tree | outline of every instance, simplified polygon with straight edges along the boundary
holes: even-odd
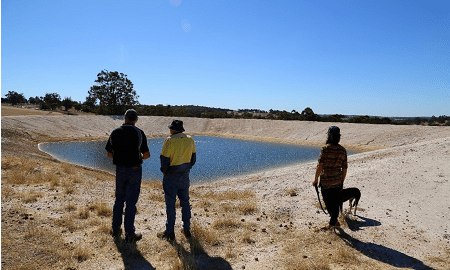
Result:
[[[46,94],[43,99],[43,101],[41,104],[41,108],[50,108],[53,110],[59,107],[61,102],[61,98],[59,94],[57,93],[46,93]]]
[[[16,105],[20,103],[27,103],[27,99],[25,98],[23,93],[20,94],[14,91],[8,91],[8,92],[5,96],[8,102],[12,104],[12,105]]]
[[[109,114],[114,115],[123,114],[127,108],[129,108],[138,105],[138,96],[133,88],[133,83],[129,80],[125,74],[116,71],[112,72],[107,70],[103,70],[97,74],[97,80],[95,80],[96,85],[92,86],[88,92],[89,95],[87,99],[94,101],[94,104],[99,104],[99,114]]]
[[[29,97],[28,102],[30,104],[40,104],[42,102],[42,98],[38,96],[34,97]]]
[[[310,107],[308,107],[304,109],[301,114],[301,118],[304,120],[310,121],[314,121],[318,119],[319,118]]]
[[[64,97],[66,98],[62,101],[61,105],[65,107],[65,111],[67,111],[71,108],[73,107],[73,102],[71,98],[72,97]]]

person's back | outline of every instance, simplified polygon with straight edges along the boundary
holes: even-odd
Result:
[[[143,145],[143,139],[145,136],[142,131],[133,125],[129,124],[123,124],[122,126],[116,129],[111,133],[108,147],[108,151],[115,153],[113,159],[113,164],[117,166],[138,166],[142,163],[141,152],[143,152],[147,149],[141,149],[147,145],[145,141]]]
[[[126,205],[124,223],[126,237],[124,241],[129,242],[137,241],[142,238],[142,234],[135,232],[134,222],[136,211],[136,204],[139,198],[142,175],[142,160],[150,158],[150,154],[144,132],[135,126],[138,119],[137,112],[132,109],[126,111],[124,117],[125,123],[120,127],[113,130],[106,144],[107,156],[113,159],[113,162],[116,166],[116,179],[115,200],[113,209],[112,228],[112,235],[116,238],[121,236],[121,230],[123,210],[125,203]]]
[[[161,154],[161,171],[164,173],[185,173],[189,172],[192,167],[195,163],[195,152],[196,152],[194,140],[189,136],[183,133],[175,133],[166,138],[164,142]]]
[[[189,188],[190,184],[189,173],[196,161],[196,152],[194,140],[189,136],[184,133],[183,122],[175,119],[169,127],[171,135],[165,139],[160,156],[161,166],[161,171],[163,174],[163,186],[165,198],[167,219],[166,222],[166,229],[163,233],[158,233],[158,237],[171,241],[175,240],[174,228],[176,216],[175,205],[177,196],[179,198],[181,209],[182,207],[182,217],[184,234],[187,238],[191,237],[190,230],[190,225],[191,211],[189,201]]]
[[[340,226],[338,221],[340,202],[340,198],[339,198],[347,172],[347,154],[345,148],[339,144],[340,138],[340,129],[335,126],[331,126],[328,131],[326,146],[322,147],[316,169],[315,179],[312,184],[317,187],[318,183],[321,188],[323,200],[330,215],[329,225],[322,229],[329,229],[336,226]],[[320,184],[318,182],[320,176]]]
[[[325,188],[329,188],[337,186],[341,184],[343,180],[343,169],[347,167],[347,156],[346,149],[339,144],[328,144],[322,148],[321,153],[319,159],[319,163],[323,164],[322,172],[320,176],[321,181],[321,185]]]

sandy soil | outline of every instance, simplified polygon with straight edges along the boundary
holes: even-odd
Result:
[[[353,221],[355,226],[345,229],[345,235],[363,255],[395,267],[415,269],[446,269],[450,260],[450,199],[450,127],[405,126],[287,121],[183,118],[187,134],[209,134],[241,138],[315,145],[322,145],[325,139],[327,127],[334,124],[341,128],[343,145],[350,149],[366,151],[349,157],[349,167],[345,187],[358,187],[362,193],[358,212]],[[217,190],[251,190],[256,193],[261,212],[289,213],[296,228],[320,227],[327,223],[328,217],[312,206],[318,201],[312,184],[316,163],[308,163],[264,172],[248,176],[228,179],[206,185]],[[12,153],[17,144],[9,144],[14,136],[37,142],[63,140],[106,139],[107,135],[124,121],[120,117],[98,116],[2,116],[2,155]],[[279,250],[275,246],[251,249],[246,262],[246,269],[259,269],[262,265],[270,269],[271,259]],[[173,118],[165,117],[140,117],[137,125],[149,136],[166,136],[168,126]],[[159,228],[161,220],[146,220],[148,228]],[[296,189],[299,196],[286,196],[286,190]],[[256,262],[250,258],[256,257],[260,259]],[[240,267],[241,262],[232,268]]]

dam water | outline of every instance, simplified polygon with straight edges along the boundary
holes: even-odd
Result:
[[[193,136],[196,146],[197,162],[191,171],[190,178],[192,183],[197,183],[253,173],[276,168],[317,160],[320,152],[320,147],[304,146],[288,144],[255,141],[209,136]],[[59,160],[114,173],[116,168],[112,163],[112,159],[107,158],[107,153],[105,149],[106,141],[80,141],[78,142],[65,142],[43,143],[39,145],[39,149],[51,155]],[[147,142],[151,155],[150,159],[144,160],[143,167],[143,180],[163,179],[160,170],[160,155],[164,138],[149,138]]]

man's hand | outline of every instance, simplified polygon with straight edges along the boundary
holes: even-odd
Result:
[[[112,152],[108,152],[107,157],[109,158],[113,158],[114,154]]]
[[[315,179],[312,184],[314,186],[316,186],[318,183],[318,179]]]
[[[146,152],[142,154],[142,159],[145,159],[143,160],[150,158],[150,156],[151,156],[149,151]]]

